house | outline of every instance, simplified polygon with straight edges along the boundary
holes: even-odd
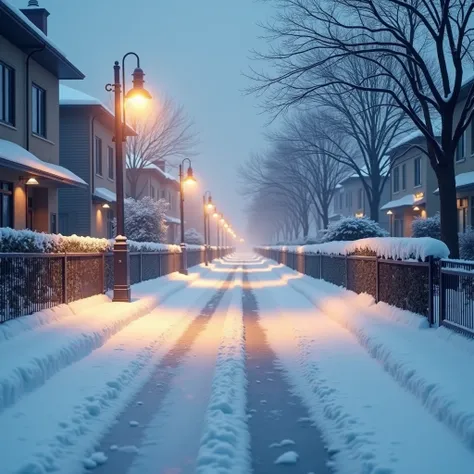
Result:
[[[46,232],[58,232],[58,188],[69,187],[87,188],[87,183],[77,175],[61,165],[59,158],[59,80],[80,80],[85,77],[48,38],[47,31],[49,11],[38,6],[37,0],[30,0],[26,9],[19,10],[5,0],[0,0],[0,227],[25,228]]]
[[[346,217],[363,217],[370,216],[370,208],[362,178],[357,173],[353,173],[341,181],[336,187],[336,192],[334,196],[329,218],[330,222],[334,222]],[[385,213],[379,213],[379,225],[388,230],[389,226],[389,220]],[[389,195],[388,182],[382,191],[381,202],[385,202]],[[363,168],[361,174],[366,174]]]
[[[61,84],[59,91],[60,113],[60,164],[71,170],[89,185],[86,189],[72,188],[60,190],[59,212],[60,232],[64,235],[74,234],[105,238],[113,238],[113,223],[116,199],[115,143],[114,138],[115,118],[114,113],[99,100],[73,88]],[[126,130],[127,135],[135,135],[135,131],[127,125]]]
[[[131,178],[130,180],[131,170],[127,169],[128,178],[126,185],[126,192],[128,197],[135,193],[135,198],[140,199],[146,197],[150,197],[157,200],[161,199],[167,202],[169,206],[166,217],[166,221],[168,228],[167,243],[178,243],[180,239],[180,226],[181,222],[179,217],[180,213],[179,204],[179,184],[178,180],[166,171],[166,166],[164,161],[158,161],[155,163],[147,162],[141,168],[133,170],[136,181],[134,192],[132,194]]]
[[[390,198],[381,207],[381,211],[389,217],[390,223],[390,232],[392,236],[399,237],[403,236],[408,237],[412,235],[411,224],[415,218],[424,218],[435,215],[439,210],[439,198],[433,193],[437,187],[437,179],[427,157],[420,149],[425,147],[425,140],[419,131],[415,131],[396,143],[388,152],[393,164],[390,179]]]

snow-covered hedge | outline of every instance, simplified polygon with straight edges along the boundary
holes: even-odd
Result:
[[[468,228],[464,233],[460,233],[459,236],[460,255],[461,259],[468,260],[474,260],[474,229]]]
[[[449,255],[449,249],[443,242],[429,237],[423,238],[409,238],[386,237],[382,238],[370,238],[353,241],[348,241],[328,242],[320,244],[295,247],[265,247],[280,250],[286,250],[301,253],[315,254],[336,255],[371,254],[376,255],[382,258],[388,258],[400,260],[405,260],[418,259],[423,260],[429,257],[440,258],[447,258]]]
[[[437,215],[427,218],[422,218],[420,217],[413,220],[412,225],[412,236],[416,238],[425,237],[431,237],[437,239],[441,239],[441,231],[440,214],[435,214]]]
[[[68,236],[63,236],[59,234],[48,234],[30,231],[31,230],[15,230],[8,228],[0,228],[0,252],[11,253],[11,252],[24,253],[100,253],[112,251],[114,241],[112,240],[88,237],[81,237],[76,235]],[[169,245],[150,242],[137,242],[129,240],[129,250],[133,252],[141,251],[156,252],[179,252],[181,248],[177,245]]]
[[[346,217],[337,222],[330,224],[324,235],[323,240],[324,242],[345,241],[352,241],[365,238],[376,237],[384,237],[388,236],[388,232],[378,225],[380,224],[367,218]]]

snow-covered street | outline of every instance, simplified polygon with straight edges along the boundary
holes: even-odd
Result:
[[[443,328],[429,328],[423,318],[321,281],[303,275],[252,254],[235,254],[210,265],[191,268],[189,276],[174,274],[133,286],[133,303],[113,303],[104,295],[57,308],[54,316],[4,324],[0,334],[0,474],[84,473],[91,471],[106,474],[274,473],[407,474],[471,473],[474,465],[474,343]]]

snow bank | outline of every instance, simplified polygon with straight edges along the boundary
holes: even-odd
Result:
[[[386,371],[405,389],[414,394],[423,405],[439,420],[460,437],[468,448],[474,451],[474,405],[472,397],[474,390],[474,380],[472,376],[472,368],[474,364],[474,342],[460,336],[448,336],[445,328],[429,329],[418,315],[382,303],[374,304],[373,298],[366,295],[358,295],[320,280],[314,281],[310,285],[307,280],[288,279],[288,283],[332,319],[348,329],[373,358],[380,362]]]
[[[369,238],[352,241],[338,241],[297,247],[293,246],[263,247],[263,249],[286,250],[290,252],[313,254],[340,255],[350,255],[361,252],[368,252],[373,253],[379,257],[401,260],[419,259],[424,260],[429,257],[440,258],[447,258],[449,255],[449,249],[443,242],[429,237],[415,238],[383,237],[385,238]]]
[[[216,367],[208,411],[206,417],[205,427],[197,460],[197,474],[206,474],[210,472],[246,474],[251,471],[250,454],[250,442],[247,424],[246,405],[245,345],[242,306],[242,274],[240,269],[234,280],[235,286],[225,322],[223,332],[223,337],[217,358]]]
[[[10,339],[24,332],[37,328],[73,315],[78,315],[92,307],[96,306],[111,300],[105,295],[96,295],[91,297],[82,299],[68,304],[64,304],[40,311],[32,314],[28,316],[10,320],[0,326],[0,342]]]
[[[25,332],[12,339],[3,341],[0,345],[0,358],[3,362],[0,368],[0,413],[6,408],[14,403],[25,394],[41,386],[50,378],[62,369],[82,359],[98,348],[102,346],[115,334],[135,320],[147,314],[161,302],[174,293],[185,287],[188,281],[195,279],[196,274],[178,279],[172,279],[168,276],[134,285],[135,302],[129,303],[113,303],[109,301],[88,307],[84,310],[32,331]],[[78,303],[71,308],[81,307]]]

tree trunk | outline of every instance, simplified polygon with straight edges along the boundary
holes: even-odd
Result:
[[[459,242],[458,233],[457,210],[456,188],[455,183],[454,156],[450,158],[447,162],[446,166],[438,167],[437,172],[437,176],[439,189],[440,205],[441,231],[441,239],[448,246],[450,253],[450,258],[459,258]]]
[[[378,223],[379,221],[380,206],[380,202],[381,194],[378,189],[373,189],[371,194],[372,194],[369,204],[370,206],[370,219]]]

